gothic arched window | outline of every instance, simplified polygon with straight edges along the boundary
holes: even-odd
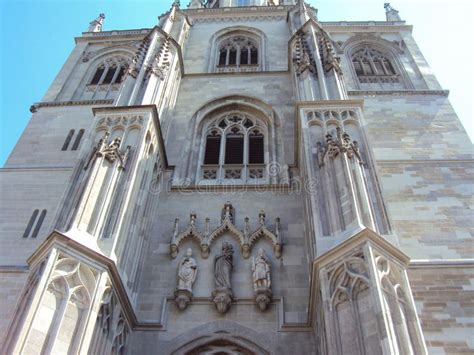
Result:
[[[122,57],[115,58],[109,58],[100,64],[97,68],[88,85],[108,85],[119,84],[123,81],[126,72],[129,66],[129,60]]]
[[[218,58],[217,65],[218,71],[241,71],[254,70],[259,67],[260,63],[258,42],[253,39],[242,35],[235,35],[220,42],[218,46]]]
[[[203,157],[202,176],[203,180],[222,180],[226,179],[247,181],[248,180],[263,179],[265,176],[265,146],[266,126],[257,119],[250,115],[239,112],[233,112],[224,115],[213,121],[206,129]]]
[[[352,53],[351,60],[356,74],[360,83],[399,83],[399,74],[395,71],[394,66],[388,56],[380,51],[374,49],[367,46],[358,49]]]

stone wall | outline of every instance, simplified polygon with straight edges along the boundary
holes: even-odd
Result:
[[[20,295],[21,293],[28,275],[27,271],[19,269],[3,267],[0,270],[0,346],[0,350],[5,342],[5,337],[16,307],[19,301]]]
[[[466,354],[474,352],[474,343],[472,336],[474,329],[474,267],[447,267],[432,265],[422,267],[410,268],[409,273],[412,289],[428,349],[430,354]]]

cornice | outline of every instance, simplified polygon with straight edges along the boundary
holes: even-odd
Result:
[[[113,104],[113,100],[109,99],[107,100],[93,100],[73,101],[69,101],[47,102],[39,102],[32,105],[31,104],[30,111],[32,113],[36,113],[39,108],[48,107],[52,107],[75,106],[85,106],[106,105]]]
[[[348,100],[332,100],[310,101],[296,101],[296,107],[298,110],[304,108],[338,108],[357,107],[362,109],[364,105],[364,99],[352,99]]]
[[[171,186],[171,192],[196,192],[200,193],[221,192],[226,192],[230,193],[241,192],[239,193],[248,192],[289,192],[294,190],[293,185],[285,184],[262,184],[258,185],[252,184],[244,184],[238,185],[230,184],[228,185],[201,185],[183,186],[175,185]]]
[[[0,173],[15,172],[23,172],[40,171],[44,171],[48,172],[55,171],[69,171],[73,169],[75,165],[71,166],[39,166],[27,167],[23,166],[15,167],[16,166],[0,168]]]
[[[141,39],[147,35],[153,28],[143,28],[141,29],[117,30],[97,32],[83,32],[81,37],[75,37],[75,43],[97,41],[112,40],[117,41],[122,40]]]
[[[438,165],[451,164],[474,164],[474,159],[472,158],[470,159],[404,159],[406,160],[400,159],[401,160],[395,159],[376,159],[377,164],[382,165],[404,165],[423,164],[421,165],[428,164]]]
[[[340,21],[322,22],[320,21],[321,26],[326,30],[331,33],[361,32],[373,31],[380,32],[395,32],[406,31],[413,32],[413,25],[408,25],[403,21],[399,22],[381,21]]]
[[[287,6],[281,5],[279,6],[259,6],[237,7],[231,7],[211,9],[188,9],[183,11],[193,23],[206,22],[231,22],[255,20],[270,21],[287,20],[288,10],[293,6]]]
[[[365,90],[349,90],[348,93],[349,96],[415,96],[419,95],[430,96],[441,96],[448,97],[450,92],[447,90],[373,90],[369,91]]]
[[[1,265],[0,268],[0,274],[3,273],[28,273],[29,271],[29,267],[26,265]]]
[[[206,77],[219,76],[223,77],[230,76],[236,76],[240,77],[245,76],[251,76],[274,75],[289,75],[291,71],[287,70],[281,70],[279,71],[267,71],[245,72],[230,72],[214,73],[216,72],[207,73],[203,72],[199,73],[188,73],[183,76],[183,77],[187,77],[191,78],[196,77]]]
[[[474,259],[426,259],[420,260],[422,259],[417,259],[410,262],[409,269],[423,269],[428,268],[426,269],[455,268],[474,268]]]

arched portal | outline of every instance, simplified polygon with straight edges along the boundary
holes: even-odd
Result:
[[[265,355],[269,353],[254,343],[246,339],[228,334],[216,334],[211,336],[205,336],[197,339],[183,346],[172,353],[172,355]]]

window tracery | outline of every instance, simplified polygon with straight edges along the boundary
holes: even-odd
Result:
[[[265,139],[267,127],[257,119],[251,115],[239,112],[231,112],[219,117],[207,126],[205,135],[202,174],[202,180],[220,180],[224,179],[235,180],[252,180],[265,179]]]
[[[90,80],[88,85],[93,87],[102,85],[109,86],[109,85],[116,86],[117,84],[121,84],[130,65],[129,59],[124,57],[114,57],[107,59],[100,64],[99,64]]]
[[[217,69],[219,72],[236,71],[247,71],[258,70],[260,63],[259,50],[259,46],[255,40],[249,37],[241,35],[234,35],[223,40],[219,43],[218,50],[218,56]]]
[[[360,83],[370,83],[368,84],[377,83],[400,83],[400,76],[395,69],[394,65],[387,54],[368,46],[358,49],[352,53],[351,59],[355,72]]]

